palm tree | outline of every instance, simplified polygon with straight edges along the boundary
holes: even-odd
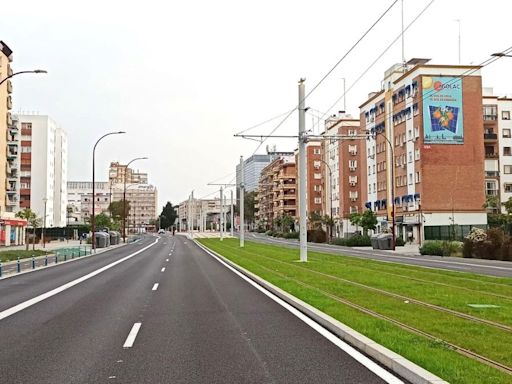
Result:
[[[35,249],[35,228],[41,224],[41,219],[37,217],[36,213],[34,212],[29,208],[25,208],[17,213],[16,212],[16,217],[18,217],[27,220],[28,224],[33,227],[33,249]],[[28,230],[26,233],[26,249],[28,250],[29,248],[28,235]]]

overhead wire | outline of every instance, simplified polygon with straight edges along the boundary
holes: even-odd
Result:
[[[305,96],[304,99],[299,102],[299,104],[309,97],[346,58],[360,43],[373,29],[383,18],[394,6],[399,0],[394,0],[391,4],[363,34],[349,49],[338,61],[321,79]],[[298,109],[298,104],[288,113],[286,115],[269,134],[263,136],[260,143],[252,154],[255,154],[267,139],[272,136],[272,134],[284,124],[292,114],[294,112]]]

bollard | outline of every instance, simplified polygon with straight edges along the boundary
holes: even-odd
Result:
[[[2,278],[2,263],[0,263],[0,278]]]
[[[31,259],[32,265],[32,269],[35,269],[36,265],[35,261],[35,257],[33,255],[32,257],[32,261]]]
[[[71,250],[71,259],[75,258],[74,257],[74,250]]]
[[[46,255],[45,258],[44,265],[47,266],[48,266],[48,255]]]
[[[21,271],[20,257],[18,257],[17,260],[17,273],[20,273]]]
[[[55,256],[55,264],[59,263],[58,262],[58,253],[56,253]]]
[[[65,253],[64,256],[64,261],[67,261],[67,253]]]

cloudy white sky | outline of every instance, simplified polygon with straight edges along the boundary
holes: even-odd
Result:
[[[149,160],[137,163],[137,168],[150,174],[150,182],[158,186],[160,205],[169,200],[175,204],[187,198],[192,189],[199,198],[215,191],[207,183],[216,180],[231,182],[240,155],[248,157],[254,153],[258,143],[233,137],[235,133],[292,109],[297,102],[297,80],[306,77],[306,91],[315,85],[393,1],[389,0],[327,1],[280,0],[251,2],[241,0],[195,1],[154,0],[138,1],[113,1],[15,0],[2,10],[0,37],[14,52],[13,69],[18,70],[41,68],[48,70],[48,75],[24,75],[14,79],[14,111],[34,111],[52,116],[69,133],[69,180],[89,180],[91,176],[91,156],[93,143],[106,132],[124,129],[128,134],[106,138],[97,149],[97,174],[106,180],[109,161],[126,162],[135,157],[148,156]],[[480,64],[492,54],[511,47],[510,18],[512,7],[510,0],[489,0],[477,3],[461,0],[436,0],[405,35],[405,53],[407,60],[414,57],[431,58],[434,64],[458,64],[458,18],[461,22],[462,64]],[[334,112],[343,108],[342,100],[330,111],[331,105],[342,95],[342,77],[349,87],[400,32],[400,0],[395,7],[307,100],[307,106],[322,112]],[[401,45],[398,41],[353,88],[347,96],[347,111],[355,115],[369,92],[379,89],[384,70],[401,60]],[[504,58],[483,70],[483,84],[494,88],[498,95],[512,94],[512,58]],[[405,0],[405,24],[409,23],[431,0]],[[293,134],[298,130],[295,113],[276,133]],[[282,150],[294,150],[294,141],[268,140]],[[266,134],[278,124],[277,120],[253,130],[254,134]],[[317,118],[308,114],[307,123],[309,129]]]

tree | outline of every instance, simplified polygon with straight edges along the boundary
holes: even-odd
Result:
[[[358,231],[358,227],[361,225],[362,215],[358,213],[352,213],[349,219],[352,225],[353,225],[356,227],[356,231]]]
[[[101,214],[95,215],[95,220],[96,228],[99,229],[103,228],[114,229],[115,225],[113,221],[108,215],[104,213],[99,213]]]
[[[108,209],[111,214],[113,220],[118,221],[116,222],[122,221],[124,217],[128,218],[130,210],[130,202],[126,200],[126,209],[124,204],[124,200],[119,200],[121,201],[115,201],[110,204]],[[123,215],[123,210],[125,208],[124,214]]]
[[[309,217],[309,221],[312,229],[320,229],[322,228],[323,220],[322,216],[318,213],[316,212],[312,212]]]
[[[369,229],[370,230],[375,230],[376,228],[377,223],[377,219],[376,215],[374,211],[367,209],[360,217],[360,226],[363,227],[363,231],[364,235],[367,235]]]
[[[176,211],[176,207],[173,206],[171,202],[168,201],[164,207],[159,217],[160,217],[160,228],[168,228],[174,225],[177,217]]]
[[[17,213],[16,212],[16,217],[18,217],[27,220],[29,226],[32,226],[33,230],[33,249],[35,249],[35,228],[41,225],[41,219],[37,217],[36,213],[34,212],[29,208],[25,208]],[[26,249],[29,250],[28,232],[27,230],[26,235]]]

